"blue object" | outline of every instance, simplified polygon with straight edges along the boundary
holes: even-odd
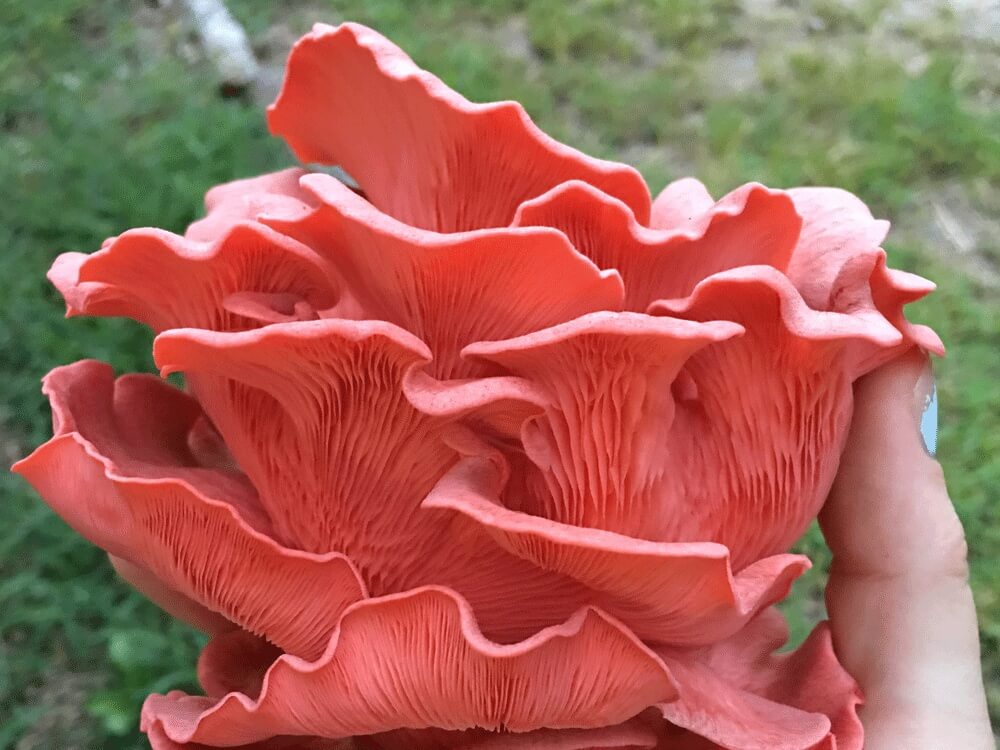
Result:
[[[936,452],[938,424],[938,407],[936,386],[935,384],[925,406],[920,423],[920,431],[926,449],[931,456],[935,456]]]

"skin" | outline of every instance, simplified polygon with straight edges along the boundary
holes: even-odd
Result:
[[[826,597],[837,651],[842,663],[859,682],[867,698],[860,714],[866,731],[866,750],[942,750],[946,748],[994,750],[982,677],[976,613],[968,580],[967,547],[963,529],[950,499],[940,464],[927,453],[918,430],[921,413],[934,383],[927,357],[915,351],[861,379],[855,386],[855,415],[840,472],[819,521],[834,556]]]

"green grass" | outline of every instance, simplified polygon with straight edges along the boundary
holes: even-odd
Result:
[[[313,20],[353,19],[375,25],[411,52],[417,60],[473,99],[519,98],[546,130],[598,155],[614,157],[633,152],[654,189],[692,169],[718,193],[752,178],[777,186],[818,183],[839,185],[859,193],[878,213],[892,217],[922,214],[922,198],[942,181],[956,182],[995,207],[1000,193],[1000,116],[977,103],[984,88],[999,88],[960,55],[949,20],[908,30],[929,55],[926,70],[910,75],[895,59],[866,47],[864,32],[887,2],[861,4],[855,12],[818,0],[811,10],[837,37],[775,31],[754,37],[732,1],[666,0],[644,3],[604,0],[476,3],[471,0],[328,2],[270,4],[241,0],[229,3],[257,40],[276,22],[302,33]],[[54,255],[65,250],[95,250],[103,238],[140,224],[179,230],[198,214],[203,190],[218,182],[290,164],[285,147],[268,137],[260,109],[239,99],[221,99],[207,69],[172,52],[185,38],[174,26],[151,33],[137,4],[107,0],[51,0],[26,6],[18,0],[0,0],[0,245],[3,249],[3,324],[0,328],[0,454],[11,460],[48,436],[49,418],[37,381],[52,366],[84,357],[105,358],[121,370],[151,370],[148,333],[125,321],[62,319],[62,305],[43,277]],[[202,637],[166,617],[114,579],[101,554],[75,536],[16,478],[3,476],[0,522],[0,748],[87,747],[128,750],[146,746],[135,730],[138,705],[148,691],[194,687],[193,667]],[[938,369],[942,410],[940,456],[968,533],[994,718],[1000,719],[1000,541],[1000,307],[999,292],[925,239],[918,228],[895,235],[889,249],[895,264],[934,278],[941,288],[912,315],[935,326],[951,350]],[[798,638],[817,619],[827,555],[815,530],[799,545],[819,562],[785,607]],[[755,43],[757,85],[738,92],[727,87],[717,61],[749,41]],[[1000,245],[981,247],[980,263],[1000,264]],[[505,48],[492,43],[496,26],[514,40]],[[70,718],[53,721],[56,706]]]

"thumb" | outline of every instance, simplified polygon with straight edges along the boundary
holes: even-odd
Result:
[[[867,697],[861,713],[869,750],[906,747],[910,750],[949,748],[993,749],[981,673],[975,609],[967,577],[966,544],[962,527],[948,496],[941,467],[927,452],[918,425],[934,384],[926,356],[916,349],[865,377],[856,384],[854,418],[838,476],[819,521],[833,554],[827,601],[836,648],[845,667],[856,677]]]

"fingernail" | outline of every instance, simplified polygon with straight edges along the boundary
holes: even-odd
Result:
[[[936,384],[929,359],[914,389],[914,395],[920,414],[919,427],[924,446],[929,455],[935,456],[937,443],[938,417],[938,406]]]

